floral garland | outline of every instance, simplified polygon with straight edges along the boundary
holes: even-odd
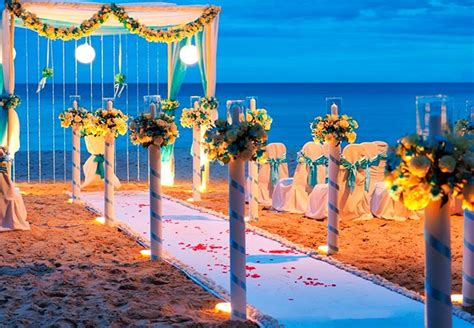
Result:
[[[168,43],[181,40],[203,30],[204,26],[212,22],[217,17],[220,12],[220,7],[212,6],[207,7],[199,18],[182,26],[168,30],[164,29],[154,29],[147,27],[128,15],[124,8],[114,4],[110,5],[105,5],[95,14],[90,18],[84,21],[77,27],[57,27],[43,22],[34,14],[25,10],[20,2],[14,2],[8,5],[8,8],[14,15],[22,20],[25,26],[35,31],[39,34],[53,40],[59,39],[66,41],[74,39],[79,39],[90,35],[94,32],[105,22],[109,19],[111,15],[115,16],[120,23],[133,34],[136,34],[150,42],[164,42]]]
[[[264,129],[266,131],[270,131],[273,120],[270,115],[269,116],[266,109],[259,109],[251,110],[251,109],[247,111],[247,121],[253,121],[260,124]]]
[[[232,161],[238,159],[246,161],[256,161],[265,151],[267,140],[267,133],[259,123],[255,122],[243,122],[238,125],[229,124],[227,120],[217,120],[205,133],[203,145],[204,150],[208,155],[209,160],[213,161],[217,161],[222,164],[227,164]]]
[[[173,117],[162,112],[155,118],[152,117],[151,113],[142,113],[137,117],[133,119],[129,126],[131,142],[135,145],[141,145],[146,148],[153,144],[155,144],[162,147],[174,144],[175,140],[179,137],[179,133]]]
[[[8,110],[11,109],[15,110],[21,103],[21,99],[19,96],[15,95],[10,95],[8,96],[2,96],[0,99],[0,106],[4,107],[3,108]]]
[[[167,114],[174,117],[176,109],[178,109],[180,105],[179,101],[178,100],[168,99],[164,99],[161,103],[162,110]]]
[[[400,139],[395,147],[390,151],[386,166],[385,183],[393,199],[402,201],[407,208],[413,210],[420,210],[426,207],[430,201],[442,200],[442,204],[446,203],[451,195],[463,200],[463,207],[474,211],[474,139],[467,138],[451,135],[439,139],[433,143],[429,143],[423,140],[421,136],[411,135]]]
[[[311,122],[310,126],[313,138],[315,142],[326,143],[334,142],[338,145],[342,142],[354,143],[357,136],[355,131],[358,127],[358,122],[349,116],[343,115],[327,114],[324,118],[320,116],[316,117],[313,122]]]
[[[98,136],[105,136],[111,133],[115,138],[119,135],[124,135],[127,131],[127,126],[128,116],[124,114],[121,110],[113,108],[109,110],[100,108],[96,110],[94,114],[90,116],[90,118],[84,126],[83,129],[83,135]]]
[[[461,119],[455,122],[455,130],[456,134],[461,136],[468,135],[474,135],[474,126],[469,120],[465,119]]]
[[[218,104],[217,100],[213,97],[207,98],[201,98],[198,108],[183,108],[182,113],[180,120],[181,125],[186,128],[190,128],[202,126],[207,126],[212,124],[212,114],[213,110],[217,108]]]

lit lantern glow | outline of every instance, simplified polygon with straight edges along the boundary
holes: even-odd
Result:
[[[76,48],[75,52],[75,56],[78,62],[85,64],[89,64],[95,59],[96,53],[94,49],[90,44],[86,43],[84,43]]]
[[[321,245],[323,246],[319,246],[318,249],[317,248],[319,254],[323,255],[327,255],[328,253],[328,246],[326,245]]]
[[[143,249],[145,250],[141,250],[140,253],[142,256],[147,257],[151,256],[151,250],[147,249]]]
[[[192,202],[195,200],[192,198],[188,198],[187,200],[188,202]]]
[[[0,64],[4,63],[3,62],[3,57],[2,59],[3,54],[2,47],[0,47]],[[13,48],[13,60],[15,60],[16,56],[16,50],[17,49]]]
[[[227,302],[223,302],[215,305],[215,310],[218,312],[231,313],[231,304]]]
[[[184,64],[189,65],[193,65],[197,63],[198,61],[198,51],[196,46],[192,45],[185,45],[180,51],[179,57]]]
[[[68,204],[72,204],[73,203],[73,199],[71,198],[70,197],[67,201]]]
[[[97,217],[95,220],[96,222],[101,224],[105,224],[105,217]]]
[[[462,294],[452,294],[451,296],[451,300],[453,304],[457,305],[461,305],[463,302],[463,298]]]

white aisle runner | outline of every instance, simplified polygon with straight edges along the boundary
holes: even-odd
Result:
[[[248,302],[263,313],[271,316],[287,327],[423,327],[423,304],[326,263],[307,256],[272,240],[247,230],[247,284]],[[188,207],[170,200],[164,200],[163,208],[165,217],[163,234],[165,250],[180,261],[190,266],[229,291],[228,222],[218,217]],[[149,239],[149,201],[147,192],[117,192],[115,198],[117,219],[122,221],[145,238]],[[103,193],[83,193],[82,197],[89,205],[102,212],[103,208]],[[469,323],[454,316],[454,327],[474,327]]]

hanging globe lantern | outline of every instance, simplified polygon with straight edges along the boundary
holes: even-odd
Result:
[[[185,45],[180,51],[180,52],[179,56],[181,61],[187,65],[193,65],[197,63],[198,61],[198,50],[196,46],[194,45]]]
[[[83,44],[77,47],[75,51],[75,56],[78,62],[85,64],[90,64],[95,58],[96,54],[94,49],[91,45],[86,42],[86,43]]]

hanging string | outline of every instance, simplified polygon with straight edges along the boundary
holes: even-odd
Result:
[[[127,182],[130,182],[130,175],[129,154],[129,129],[127,129],[127,133],[126,152],[126,164],[127,178]],[[128,35],[125,35],[125,67],[126,73],[125,73],[128,77]],[[125,91],[126,91],[126,111],[128,117],[129,115],[129,93],[128,86]]]
[[[112,55],[113,60],[112,64],[113,68],[113,75],[112,79],[114,88],[115,88],[114,84],[115,80],[116,71],[115,67],[116,63],[115,55],[116,57],[116,40],[115,35],[112,36],[113,40],[113,57]],[[117,171],[117,160],[115,160],[114,163],[114,169],[116,173]],[[117,154],[116,156],[117,151],[117,147],[114,147],[114,153],[115,158],[117,158]],[[115,98],[115,90],[113,90],[114,98]],[[115,101],[115,99],[113,100]]]
[[[38,101],[38,181],[41,182],[42,174],[42,164],[41,143],[41,93],[39,92],[37,93]],[[37,38],[37,63],[38,81],[41,77],[40,58],[40,38],[38,33]]]
[[[90,110],[93,111],[93,61],[91,61],[90,64]],[[92,39],[93,38],[89,37],[89,43],[91,46],[92,48]]]
[[[122,36],[123,35],[119,34],[119,46],[118,63],[118,71],[121,75],[122,71]]]
[[[104,59],[104,48],[103,44],[104,42],[103,35],[100,36],[101,48],[101,69],[100,67],[101,73],[101,99],[105,98],[104,97]]]
[[[76,56],[74,56],[75,60],[75,95],[78,95],[78,62]],[[77,40],[75,40],[75,50],[77,50]]]
[[[138,118],[139,112],[139,39],[140,38],[136,37],[136,114]],[[136,147],[137,151],[137,180],[140,181],[140,147]]]
[[[148,42],[146,42],[147,46],[147,94],[150,95],[150,43]]]
[[[56,182],[56,145],[55,136],[56,122],[55,101],[55,82],[54,73],[53,74],[51,78],[52,94],[52,150],[52,154],[53,178],[53,182]],[[54,72],[54,64],[53,45],[51,40],[49,44],[51,48],[51,67],[53,71]]]
[[[29,63],[28,52],[30,51],[25,51],[25,68],[26,74],[25,78],[26,88],[26,132],[27,135],[26,137],[27,159],[27,182],[30,183],[30,115],[29,110],[30,112],[29,85]],[[29,49],[28,46],[28,29],[25,29],[25,49]]]
[[[66,68],[65,61],[65,41],[62,41],[62,73],[63,73],[62,77],[62,81],[63,85],[62,86],[63,106],[63,110],[67,109],[66,108],[66,73],[65,66]],[[65,182],[67,179],[67,174],[66,163],[67,159],[66,152],[66,129],[62,129],[63,133],[63,177]]]
[[[159,86],[159,67],[160,63],[159,56],[160,52],[159,51],[159,43],[156,43],[156,60],[157,58],[156,65],[156,75],[156,89],[157,95],[161,94],[158,92],[160,91]]]

